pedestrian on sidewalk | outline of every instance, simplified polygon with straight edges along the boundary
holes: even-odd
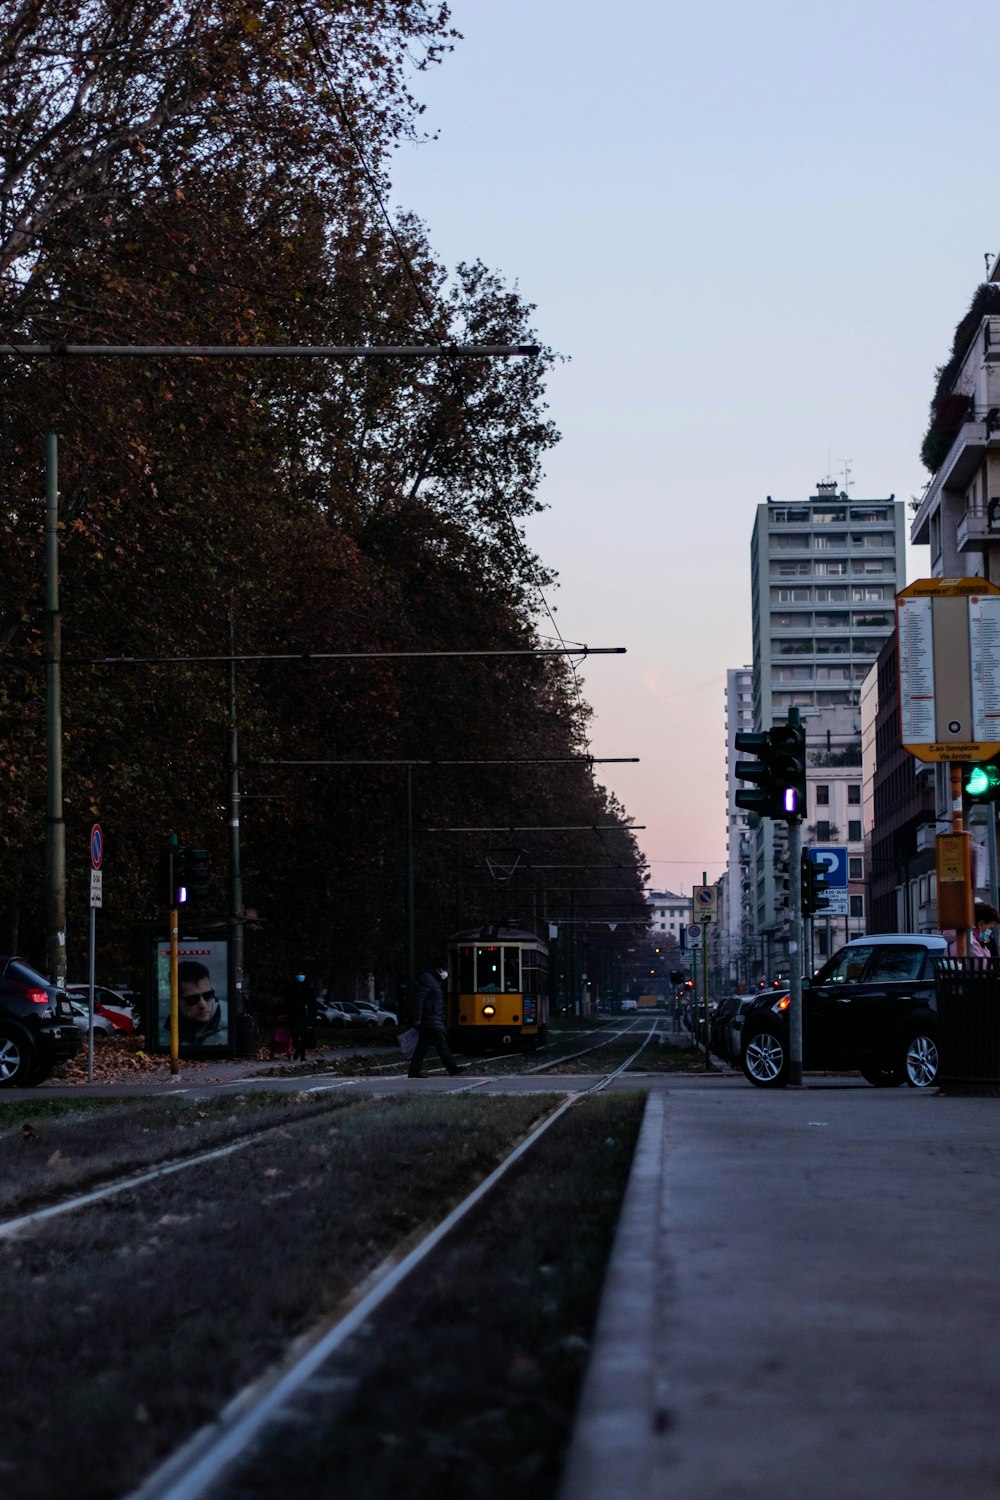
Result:
[[[315,996],[303,972],[299,972],[287,985],[284,1000],[284,1010],[287,1017],[292,1039],[293,1060],[305,1060],[306,1047],[310,1029],[315,1027],[315,1015],[316,1003]]]
[[[974,910],[975,926],[968,932],[967,957],[988,958],[996,958],[999,950],[997,939],[1000,928],[1000,914],[991,906],[985,903],[976,903]],[[948,943],[949,956],[957,956],[957,929],[943,929],[942,935]]]
[[[436,958],[417,981],[413,1001],[411,1023],[419,1032],[419,1038],[410,1062],[408,1077],[415,1078],[426,1076],[421,1071],[424,1058],[429,1047],[434,1047],[450,1075],[460,1072],[457,1062],[448,1045],[445,1022],[446,1004],[443,985],[448,976],[447,964],[443,958]]]

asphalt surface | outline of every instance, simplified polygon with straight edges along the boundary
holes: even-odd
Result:
[[[614,1252],[561,1500],[662,1500],[854,1500],[891,1496],[915,1500],[995,1500],[1000,1494],[1000,1268],[1000,1101],[869,1087],[859,1080],[808,1080],[805,1089],[757,1090],[733,1077],[673,1080],[652,1094]]]

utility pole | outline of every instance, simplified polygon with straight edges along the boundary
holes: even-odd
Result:
[[[229,641],[230,647],[228,724],[227,731],[229,914],[230,960],[232,983],[233,1015],[231,1037],[239,1046],[241,1022],[244,1011],[244,921],[240,843],[240,806],[235,641],[235,627],[231,612],[229,622]]]
[[[47,730],[47,798],[45,878],[46,884],[46,973],[59,987],[66,983],[66,874],[62,776],[61,639],[58,536],[59,516],[58,465],[58,436],[49,432],[46,441],[46,495],[45,518],[46,596],[45,635]]]

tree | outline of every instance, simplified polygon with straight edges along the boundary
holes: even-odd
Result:
[[[532,649],[540,586],[552,578],[523,542],[522,521],[535,507],[542,455],[557,438],[543,405],[547,350],[538,361],[201,362],[8,363],[0,366],[3,584],[0,588],[0,785],[9,796],[0,899],[36,940],[44,797],[39,471],[45,431],[61,432],[67,847],[81,849],[94,816],[108,834],[110,903],[103,924],[106,945],[125,957],[138,921],[152,917],[155,844],[169,830],[212,851],[216,870],[225,867],[225,662],[105,668],[81,665],[99,657],[225,657],[232,627],[240,654]],[[344,98],[377,172],[386,141],[412,124],[416,107],[400,80],[406,40],[432,59],[447,42],[446,11],[402,0],[381,7],[376,25],[366,5],[309,3],[305,32],[291,33],[288,7],[263,4],[179,12],[133,4],[84,6],[75,29],[39,3],[19,10],[26,78],[0,73],[18,123],[5,158],[9,335],[25,341],[191,343],[534,342],[530,307],[479,262],[445,272],[416,218],[405,220],[406,265],[376,213],[371,177],[346,150]],[[403,778],[398,766],[293,771],[268,764],[280,760],[480,759],[581,752],[587,715],[566,672],[546,659],[409,658],[337,663],[248,661],[238,666],[245,894],[263,918],[256,951],[260,963],[399,964],[403,948]],[[418,822],[600,821],[594,808],[613,806],[585,769],[415,775]],[[455,922],[455,849],[422,837],[419,914],[425,942]],[[70,923],[82,927],[83,883],[70,888]],[[634,839],[622,830],[620,860],[638,867]],[[30,229],[35,247],[30,265],[17,246]]]

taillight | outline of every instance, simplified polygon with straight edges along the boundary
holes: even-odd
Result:
[[[50,997],[47,991],[35,988],[28,988],[24,993],[26,999],[33,1003],[40,1005],[50,1005]]]

